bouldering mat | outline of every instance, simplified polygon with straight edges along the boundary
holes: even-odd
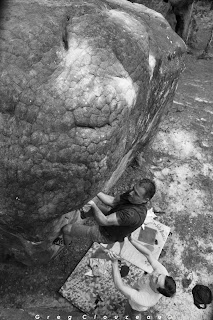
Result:
[[[138,279],[145,276],[144,271],[151,273],[153,270],[143,253],[142,255],[125,237],[125,241],[122,243],[117,242],[111,245],[106,245],[95,243],[92,246],[76,267],[65,283],[59,291],[62,295],[66,299],[83,312],[92,316],[96,315],[101,317],[106,316],[111,319],[116,316],[123,317],[126,299],[115,287],[112,277],[111,262],[105,251],[111,249],[115,252],[120,255],[121,259],[120,266],[121,272],[126,275],[121,279],[128,285],[133,286]],[[146,227],[153,230],[151,233],[151,240],[149,237],[148,241],[152,243],[154,241],[152,253],[157,260],[170,232],[170,228],[153,219],[149,219],[141,231],[140,227],[131,234],[138,240],[141,232],[142,234]],[[123,270],[125,265],[129,267],[129,271]],[[150,243],[142,242],[146,246],[150,246]],[[141,239],[147,241],[145,237]]]
[[[157,230],[146,226],[143,228],[145,229],[141,228],[138,239],[139,241],[152,245],[156,244],[155,243],[156,238]]]
[[[133,238],[137,240],[142,239],[141,243],[145,246],[151,251],[153,256],[158,260],[158,259],[167,239],[170,232],[170,227],[167,226],[154,219],[150,219],[145,222],[144,226],[139,228],[132,233]],[[147,260],[145,256],[138,251],[129,241],[126,237],[123,243],[117,242],[113,244],[108,245],[102,244],[106,249],[110,249],[121,256],[124,259],[132,264],[149,273],[153,272],[153,269]],[[148,230],[148,236],[146,231],[144,230]]]
[[[112,277],[111,262],[103,250],[106,250],[99,244],[95,242],[76,267],[65,283],[59,291],[61,295],[69,301],[76,307],[86,314],[93,316],[96,314],[101,317],[106,316],[111,319],[112,317],[120,315],[120,319],[124,313],[126,299],[115,287]],[[122,278],[125,283],[131,286],[143,275],[143,271],[139,268],[129,263],[125,263],[125,261],[121,261],[119,266],[120,270],[125,264],[129,267],[129,271],[127,275]],[[91,267],[91,259],[100,259],[104,259],[104,265],[105,263],[104,272],[99,276],[94,276]]]

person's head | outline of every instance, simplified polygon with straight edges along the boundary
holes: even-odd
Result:
[[[176,284],[173,278],[170,276],[154,272],[151,277],[150,283],[152,288],[156,291],[167,297],[171,297],[175,294],[176,290]]]
[[[154,182],[149,179],[142,179],[134,185],[134,187],[129,191],[128,198],[129,201],[134,204],[139,204],[146,203],[154,196],[156,189]]]

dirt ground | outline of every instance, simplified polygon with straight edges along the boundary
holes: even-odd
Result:
[[[167,241],[161,256],[160,260],[177,281],[177,293],[173,299],[163,298],[155,307],[150,310],[151,319],[156,320],[160,315],[162,319],[183,320],[213,320],[213,304],[209,305],[205,310],[197,309],[193,303],[191,290],[195,284],[200,283],[209,286],[213,291],[213,274],[212,270],[213,258],[213,246],[212,242],[213,232],[212,206],[213,172],[213,89],[213,65],[212,60],[198,60],[192,55],[186,55],[186,68],[181,77],[173,104],[162,121],[157,135],[152,142],[128,169],[112,190],[112,194],[123,191],[130,184],[140,177],[146,176],[154,179],[157,186],[157,192],[151,203],[159,220],[172,228],[172,234]],[[69,251],[65,250],[46,266],[27,267],[10,260],[0,263],[0,320],[22,320],[35,319],[38,313],[41,319],[47,319],[47,315],[51,314],[51,319],[57,319],[57,315],[61,314],[61,319],[67,319],[70,314],[74,312],[75,319],[82,319],[81,313],[57,293],[59,289],[88,249],[88,244],[77,241],[70,247]],[[191,283],[187,276],[191,273],[193,278]]]

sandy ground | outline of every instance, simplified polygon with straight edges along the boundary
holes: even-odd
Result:
[[[192,56],[188,56],[186,62],[186,69],[180,80],[173,105],[167,116],[161,124],[158,134],[144,156],[144,158],[152,160],[152,165],[149,164],[149,169],[155,180],[158,188],[157,194],[153,204],[156,210],[165,212],[160,218],[162,222],[172,227],[173,233],[165,247],[165,255],[161,260],[177,280],[178,287],[176,296],[172,299],[164,298],[155,308],[164,319],[171,315],[171,319],[180,320],[199,320],[203,319],[208,320],[213,319],[213,305],[209,305],[206,310],[197,309],[193,303],[193,299],[191,291],[195,284],[200,283],[208,286],[213,290],[213,249],[212,240],[213,236],[212,201],[213,179],[213,93],[212,89],[213,71],[213,61],[195,60]],[[193,279],[190,285],[186,278],[191,274]]]
[[[150,319],[155,320],[159,319],[186,320],[213,320],[213,304],[209,305],[206,310],[197,309],[193,303],[193,299],[191,291],[195,284],[200,283],[209,286],[213,291],[213,247],[212,240],[213,236],[212,201],[213,173],[213,86],[213,65],[212,60],[197,60],[191,54],[186,57],[186,68],[180,79],[174,102],[162,121],[157,135],[149,146],[138,157],[138,161],[133,163],[114,187],[112,193],[123,191],[130,184],[142,176],[152,177],[155,181],[157,186],[157,192],[152,201],[152,205],[160,221],[168,225],[173,229],[161,255],[160,260],[177,281],[177,293],[174,298],[162,298],[155,308],[150,309]],[[73,243],[69,251],[63,251],[56,259],[45,266],[27,267],[10,260],[0,263],[0,320],[22,320],[35,319],[36,314],[40,315],[42,319],[47,319],[47,315],[51,313],[51,319],[57,319],[57,315],[61,314],[61,319],[67,319],[70,312],[75,312],[74,319],[82,319],[81,314],[57,293],[73,269],[88,249],[87,244],[80,241]],[[192,276],[192,282],[186,278]]]

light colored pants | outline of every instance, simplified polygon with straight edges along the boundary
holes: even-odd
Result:
[[[100,233],[99,226],[95,225],[94,226],[90,226],[82,225],[77,223],[73,223],[75,224],[72,224],[72,227],[70,235],[72,237],[82,238],[83,237],[87,239],[87,241],[91,242],[92,243],[94,242],[108,244],[113,242],[109,240]]]

